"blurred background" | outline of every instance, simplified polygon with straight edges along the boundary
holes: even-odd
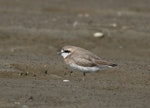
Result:
[[[80,108],[84,107],[89,108],[93,107],[98,108],[149,108],[150,106],[149,102],[150,98],[150,65],[149,67],[150,59],[150,20],[150,1],[146,0],[0,0],[0,87],[1,85],[0,94],[0,108],[58,108]],[[75,71],[71,77],[68,75],[64,75],[64,73],[71,71],[66,68],[62,58],[55,54],[65,45],[73,45],[85,48],[93,52],[103,58],[118,64],[118,67],[113,69],[101,71],[97,73],[87,75],[86,81],[82,82],[82,73]],[[70,82],[62,82],[67,79]]]

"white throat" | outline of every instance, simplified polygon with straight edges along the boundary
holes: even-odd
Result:
[[[69,53],[63,53],[65,52],[61,53],[61,57],[62,55],[64,59],[65,58],[69,55],[71,54]]]

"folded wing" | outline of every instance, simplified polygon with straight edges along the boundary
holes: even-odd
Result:
[[[83,57],[78,57],[72,60],[76,63],[76,64],[82,66],[89,67],[98,66],[96,67],[103,66],[108,66],[113,67],[118,65],[104,60],[103,60],[97,56],[89,57],[85,55],[84,57],[82,56]]]

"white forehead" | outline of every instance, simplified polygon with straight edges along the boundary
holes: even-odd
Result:
[[[64,52],[63,48],[61,51],[62,52]]]

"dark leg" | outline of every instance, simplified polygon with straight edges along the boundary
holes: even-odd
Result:
[[[84,82],[85,78],[86,74],[87,73],[83,72],[83,77],[82,79]]]
[[[69,75],[71,76],[73,72],[74,71],[70,71],[70,74]]]
[[[86,74],[87,73],[83,72],[83,76],[86,76]]]

